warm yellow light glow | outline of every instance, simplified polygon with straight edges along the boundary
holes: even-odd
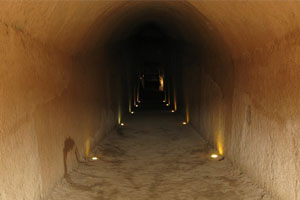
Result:
[[[136,103],[135,107],[139,107],[138,103],[137,105]]]
[[[222,130],[222,128],[218,128],[221,129],[217,131],[216,134],[216,146],[219,154],[222,155],[224,154],[224,134]]]
[[[121,115],[122,117],[121,110],[121,106],[119,102],[118,109],[118,124],[122,123],[121,122]]]
[[[186,105],[186,122],[189,123],[190,122],[189,111],[189,105]]]
[[[166,105],[167,106],[169,106],[168,102]]]
[[[211,158],[217,158],[220,157],[216,154],[211,154]]]
[[[94,156],[95,157],[92,157],[93,162],[94,161],[98,160],[98,157]]]
[[[134,114],[134,111],[129,112],[132,114]]]
[[[186,125],[188,123],[186,122],[182,122],[183,125]]]
[[[91,140],[90,142],[90,137],[88,137],[85,142],[85,154],[86,158],[89,157],[90,152],[90,148],[91,144],[90,146]]]
[[[170,111],[173,113],[176,111],[174,110]]]
[[[174,99],[174,110],[177,111],[177,101],[178,100]]]
[[[118,124],[122,123],[121,122],[121,117],[119,113],[118,118]]]
[[[174,86],[173,92],[173,96],[174,106],[174,110],[177,111],[177,99],[176,90]]]
[[[164,81],[163,76],[159,76],[159,83],[160,81],[159,91],[163,91],[164,89]]]
[[[121,127],[122,126],[126,125],[124,123],[120,123]]]
[[[165,101],[167,100],[163,100],[163,103],[167,102]]]

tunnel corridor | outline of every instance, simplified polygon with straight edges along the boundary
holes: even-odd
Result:
[[[42,200],[149,199],[250,200],[300,200],[300,159],[299,155],[300,105],[300,62],[299,58],[300,2],[294,1],[132,1],[0,1],[0,200]]]

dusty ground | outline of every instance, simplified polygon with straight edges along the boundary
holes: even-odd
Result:
[[[183,126],[179,116],[161,111],[162,112],[152,112],[138,113],[126,120],[126,126],[119,129],[108,137],[100,144],[96,148],[94,153],[99,156],[100,160],[92,162],[81,163],[78,169],[72,172],[64,179],[59,183],[50,196],[49,200],[150,200],[154,199],[167,200],[260,200],[270,200],[263,190],[258,188],[253,184],[241,173],[233,169],[227,160],[218,161],[210,159],[209,154],[212,151],[205,141],[189,125]],[[152,117],[156,114],[156,118]]]

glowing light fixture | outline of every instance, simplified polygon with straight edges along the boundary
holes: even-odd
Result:
[[[120,123],[121,127],[122,126],[126,125],[124,123]]]
[[[132,114],[134,114],[134,111],[129,112]]]
[[[92,157],[93,162],[94,161],[98,160],[98,157],[94,156],[95,157]]]
[[[167,100],[163,100],[163,103],[167,102],[165,101]]]
[[[159,76],[159,80],[160,84],[159,87],[159,91],[163,91],[164,89],[164,81],[163,76]]]
[[[174,110],[170,111],[173,113],[176,111]]]
[[[188,123],[186,122],[182,122],[183,125],[186,125]]]
[[[186,114],[185,112],[186,116],[186,121],[189,122],[190,120],[189,106],[189,104],[187,104],[186,107]]]
[[[166,105],[167,106],[169,106],[168,102]]]
[[[211,157],[212,158],[216,158],[220,157],[216,154],[211,154],[210,158]]]
[[[136,103],[135,107],[139,107],[138,103],[137,105]]]

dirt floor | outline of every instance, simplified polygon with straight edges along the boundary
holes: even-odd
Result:
[[[210,158],[210,154],[212,150],[209,146],[189,124],[185,126],[181,124],[182,118],[175,114],[164,111],[146,111],[142,113],[137,113],[124,121],[125,126],[118,129],[99,144],[94,151],[94,154],[98,156],[100,160],[83,163],[80,163],[79,168],[69,173],[56,187],[50,195],[49,200],[150,200],[154,199],[165,200],[271,200],[265,192],[253,184],[250,180],[237,170],[234,170],[227,159],[219,161]]]

